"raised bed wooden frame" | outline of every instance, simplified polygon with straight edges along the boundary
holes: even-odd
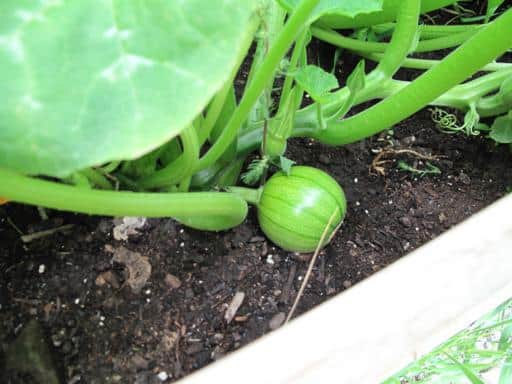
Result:
[[[185,384],[212,383],[312,383],[377,384],[512,296],[512,195],[508,195],[449,231],[359,284],[296,319],[287,325],[179,382]]]

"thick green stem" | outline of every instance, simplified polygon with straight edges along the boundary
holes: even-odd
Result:
[[[433,39],[450,35],[471,31],[475,31],[485,26],[485,24],[477,24],[455,25],[427,25],[423,24],[419,26],[420,36],[421,39]]]
[[[467,110],[471,103],[476,103],[477,112],[482,116],[497,115],[491,114],[488,108],[503,108],[498,106],[498,98],[495,98],[494,101],[486,101],[480,102],[481,98],[499,89],[504,80],[512,75],[512,68],[508,68],[499,71],[493,72],[477,78],[466,83],[455,86],[428,104],[432,105],[447,106],[463,110]],[[380,89],[380,93],[374,96],[377,98],[383,99],[397,93],[412,83],[410,82],[397,80],[393,80]]]
[[[195,219],[211,218],[208,230],[221,230],[233,227],[241,223],[245,219],[247,212],[247,203],[237,195],[232,193],[210,192],[184,193],[148,193],[105,191],[84,189],[24,176],[4,169],[0,169],[0,195],[12,201],[61,210],[97,215],[120,216],[169,217],[185,217]]]
[[[236,140],[237,132],[247,117],[252,107],[267,85],[272,80],[275,68],[278,66],[280,61],[304,25],[314,7],[318,4],[319,0],[303,0],[291,16],[270,50],[245,92],[239,105],[227,125],[218,139],[200,160],[195,170],[196,172],[209,166],[219,159],[232,142]]]
[[[430,102],[429,105],[443,106],[455,108],[465,111],[469,108],[470,103],[482,96],[497,90],[505,79],[512,74],[512,67],[507,69],[492,73],[463,84],[457,85]],[[358,94],[354,104],[355,105],[374,99],[383,99],[392,96],[407,87],[411,82],[392,79],[382,83],[380,87],[373,92],[362,95]],[[317,127],[316,117],[315,112],[308,107],[300,110],[299,117],[295,119],[294,126],[293,137],[297,137],[312,136],[314,131]],[[500,111],[505,110],[507,106],[500,102],[498,95],[485,98],[477,101],[476,107],[478,114],[482,117],[498,115]],[[261,142],[262,132],[261,128],[246,132],[240,136],[238,143],[238,154],[245,154],[257,148]]]
[[[512,76],[512,68],[508,68],[503,70],[490,73],[484,76],[482,76],[471,81],[460,85],[453,92],[454,94],[471,102],[476,102],[480,98],[499,88],[504,81],[509,77]]]
[[[247,202],[254,205],[258,205],[260,200],[263,187],[257,188],[259,189],[254,189],[242,187],[231,186],[225,189],[228,190],[226,191],[236,194],[246,201]]]
[[[147,177],[137,182],[140,189],[150,189],[173,185],[178,183],[187,177],[191,175],[198,160],[200,147],[199,146],[197,134],[195,129],[191,124],[181,133],[180,137],[182,142],[183,152],[178,158],[164,168],[153,173]]]
[[[347,37],[340,34],[332,30],[313,26],[311,30],[313,36],[323,41],[338,47],[346,49],[353,51],[362,52],[384,52],[387,46],[387,43],[375,42],[368,42]]]
[[[406,57],[413,43],[415,36],[419,14],[419,0],[406,1],[399,10],[398,21],[395,34],[393,35],[390,43],[386,45],[386,49],[381,64],[365,77],[365,88],[357,93],[354,102],[356,104],[362,100],[368,100],[374,98],[376,93],[378,94],[379,90],[385,87],[394,73],[399,69],[402,62]],[[350,97],[350,93],[347,87],[336,92],[332,102],[324,106],[323,111],[326,116],[332,116],[340,111],[340,106],[345,104]],[[297,112],[294,126],[301,126],[305,119],[311,122],[309,114],[315,107],[315,103]]]
[[[408,54],[412,47],[413,42],[415,38],[420,10],[420,0],[408,0],[399,8],[396,27],[390,42],[382,59],[375,70],[382,73],[386,78],[391,78],[400,67],[401,63]]]
[[[510,10],[480,30],[469,40],[449,55],[436,66],[427,71],[406,87],[374,106],[355,116],[339,122],[329,122],[328,129],[322,131],[317,129],[313,135],[322,142],[333,145],[341,145],[360,140],[386,129],[411,115],[477,71],[486,64],[500,55],[512,46],[512,34],[509,27],[512,23],[512,10]]]
[[[316,104],[315,102],[316,108],[317,122],[320,129],[325,129],[326,127],[326,123],[323,117],[323,109],[321,104],[317,102]]]
[[[512,102],[508,102],[504,101],[500,94],[494,94],[494,95],[482,98],[477,102],[476,107],[478,114],[482,117],[496,116],[507,112],[512,110]]]
[[[454,25],[440,25],[420,24],[418,28],[420,40],[427,40],[470,31],[475,31],[485,26],[485,24],[476,24]],[[387,33],[395,28],[395,23],[388,23],[384,24],[373,26],[374,31],[378,34]]]
[[[401,64],[401,68],[422,69],[429,69],[438,64],[441,60],[428,59],[406,58]],[[498,71],[503,69],[512,68],[512,63],[494,62],[486,65],[479,70],[484,71]],[[382,53],[362,53],[361,56],[368,59],[379,62],[382,59],[383,55]]]
[[[293,84],[294,79],[293,74],[297,67],[300,57],[303,53],[309,32],[306,27],[301,33],[295,44],[290,61],[290,62],[285,79],[282,89],[278,111],[282,111],[286,103]]]
[[[346,37],[332,30],[319,28],[320,27],[312,27],[311,30],[313,35],[319,39],[338,47],[357,52],[366,53],[384,52],[386,49],[389,43],[379,42],[369,42]],[[420,41],[413,52],[429,52],[458,46],[467,40],[476,33],[479,31],[477,30],[470,30],[468,31],[433,39]]]
[[[466,41],[478,32],[478,29],[474,29],[459,33],[444,36],[432,39],[420,41],[416,50],[414,51],[419,53],[423,52],[427,52],[450,48],[458,46]]]
[[[302,99],[303,91],[297,85],[289,92],[283,105],[276,116],[267,123],[264,141],[265,145],[262,149],[262,154],[270,158],[278,157],[283,155],[286,149],[287,141],[293,130],[294,115],[296,111],[298,98]]]
[[[97,186],[102,189],[110,190],[114,188],[113,187],[110,181],[99,171],[91,168],[87,168],[79,172],[83,175],[96,186]]]

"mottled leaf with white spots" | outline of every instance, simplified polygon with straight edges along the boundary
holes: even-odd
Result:
[[[82,168],[113,160],[137,158],[175,136],[194,119],[224,82],[235,64],[239,48],[256,0],[12,0],[1,0],[0,5],[0,138],[0,166],[14,169],[27,174],[40,174],[62,177]]]

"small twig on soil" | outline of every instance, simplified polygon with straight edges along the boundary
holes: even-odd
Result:
[[[420,159],[425,160],[438,160],[441,156],[426,155],[411,149],[395,149],[389,147],[382,149],[372,161],[369,172],[372,174],[378,174],[382,176],[386,176],[386,171],[383,165],[392,161],[393,160],[383,160],[384,157],[392,155],[396,155],[407,154]]]
[[[48,220],[48,216],[45,208],[43,207],[38,206],[37,209],[40,216],[42,220],[43,221],[44,221]]]
[[[28,243],[32,241],[47,237],[59,232],[63,232],[71,229],[75,225],[71,224],[67,224],[59,227],[47,230],[45,230],[21,236],[21,240],[25,243]]]
[[[19,228],[12,220],[9,216],[6,216],[6,220],[9,225],[21,236],[25,235],[24,234]]]
[[[15,302],[28,305],[38,305],[42,302],[41,301],[37,299],[33,299],[17,298],[15,297],[11,299],[13,300],[11,301]]]
[[[316,249],[310,262],[305,276],[301,286],[297,295],[290,311],[284,323],[284,324],[288,323],[292,316],[301,298],[309,280],[313,269],[313,267],[323,245],[328,233],[328,229],[329,229],[332,223],[338,212],[339,208],[337,207],[334,211],[329,220],[323,232],[319,242]],[[336,232],[338,228],[337,227],[331,235],[332,236]]]
[[[287,304],[289,300],[290,292],[295,278],[296,270],[297,268],[295,263],[291,265],[289,273],[288,278],[283,288],[281,296],[280,301]]]
[[[429,20],[431,24],[434,24],[435,26],[436,22],[435,19],[427,13],[427,14],[422,15]]]
[[[235,316],[245,297],[245,294],[242,292],[237,292],[226,310],[224,318],[228,324],[232,321]]]

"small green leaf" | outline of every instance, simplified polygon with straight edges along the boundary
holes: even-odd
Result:
[[[491,132],[489,136],[498,143],[512,143],[512,110],[508,115],[497,117],[493,123]]]
[[[261,159],[256,159],[251,162],[248,167],[248,171],[242,174],[241,178],[244,183],[248,185],[254,185],[260,180],[268,166],[269,160],[266,156]]]
[[[327,100],[330,91],[339,87],[338,81],[334,75],[325,71],[320,67],[312,65],[308,65],[301,68],[295,72],[294,77],[296,82],[312,97],[314,101],[321,103],[325,102]]]
[[[356,93],[364,89],[365,85],[365,65],[364,60],[361,60],[356,66],[352,72],[349,76],[347,80],[347,85],[351,93]]]
[[[291,174],[290,173],[292,167],[295,163],[296,162],[283,156],[280,156],[279,159],[279,164],[280,168],[287,176]]]
[[[311,23],[315,21],[319,18],[325,15],[339,15],[351,17],[354,17],[359,14],[375,12],[382,9],[383,0],[365,0],[351,1],[329,0],[320,0],[319,4],[315,8],[309,20]],[[300,2],[302,0],[277,0],[286,10],[290,11],[296,7]]]
[[[500,374],[499,380],[498,384],[508,384],[512,383],[512,355],[505,360],[504,364],[501,369]]]

